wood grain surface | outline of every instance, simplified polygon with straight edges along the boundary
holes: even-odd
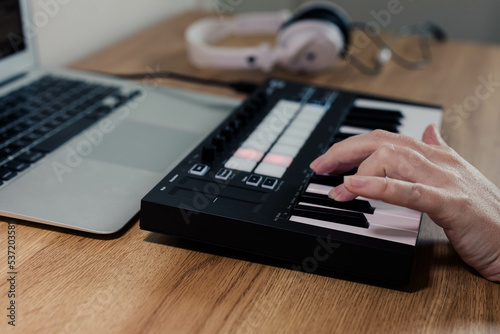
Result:
[[[412,280],[408,289],[398,290],[335,278],[298,272],[239,254],[188,242],[140,230],[136,217],[122,232],[108,236],[99,236],[3,218],[0,224],[0,260],[1,275],[0,286],[1,332],[34,333],[500,333],[500,285],[485,280],[463,263],[449,244],[442,231],[425,216],[418,245]],[[73,68],[121,73],[144,72],[160,69],[225,80],[246,79],[258,82],[269,76],[306,81],[328,86],[442,105],[446,111],[441,128],[447,142],[498,186],[500,177],[500,47],[452,41],[443,44],[432,43],[433,61],[427,69],[409,72],[390,62],[379,76],[363,76],[345,62],[338,63],[333,69],[315,76],[299,76],[277,69],[269,73],[248,70],[226,71],[195,68],[188,63],[183,33],[188,24],[203,14],[191,12],[169,19],[74,64]],[[15,224],[17,266],[16,327],[8,326],[7,235],[9,223]],[[204,87],[162,79],[160,84],[244,98],[223,89]],[[251,44],[260,40],[272,40],[268,35],[243,39],[234,38],[224,43],[235,45]],[[400,49],[410,53],[413,42],[401,40]]]

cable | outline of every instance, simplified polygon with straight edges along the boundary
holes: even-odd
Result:
[[[203,85],[215,86],[232,89],[234,91],[239,93],[250,94],[257,89],[260,85],[256,83],[248,81],[223,81],[211,79],[207,79],[166,71],[159,71],[157,72],[140,73],[120,74],[116,74],[104,72],[99,72],[100,74],[127,79],[153,79],[157,78],[178,80]]]
[[[427,21],[407,26],[401,28],[399,34],[416,34],[420,35],[419,44],[421,54],[421,58],[415,61],[407,59],[393,50],[390,45],[386,42],[377,34],[370,34],[366,23],[353,23],[351,28],[360,30],[381,50],[373,66],[369,67],[356,57],[348,54],[346,57],[351,63],[355,67],[362,73],[369,75],[374,75],[379,73],[385,63],[392,59],[395,63],[404,68],[411,70],[423,69],[431,62],[432,56],[429,39],[426,35],[430,35],[439,42],[446,41],[446,33],[439,27],[432,23]]]

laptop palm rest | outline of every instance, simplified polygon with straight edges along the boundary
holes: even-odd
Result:
[[[231,113],[238,104],[238,100],[178,90],[159,88],[144,93],[144,97],[137,104],[120,109],[74,138],[40,161],[24,175],[4,187],[0,193],[0,215],[33,221],[96,233],[114,233],[139,212],[141,198],[173,167]]]

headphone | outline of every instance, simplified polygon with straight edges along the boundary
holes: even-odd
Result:
[[[331,67],[340,59],[346,59],[350,43],[350,35],[352,28],[362,28],[352,24],[346,12],[339,6],[327,1],[305,3],[295,13],[285,10],[274,13],[244,14],[222,19],[212,18],[202,19],[189,26],[185,33],[185,38],[187,42],[189,58],[194,65],[200,67],[213,67],[227,69],[258,69],[269,72],[276,64],[295,73],[312,73],[321,71]],[[267,42],[253,47],[220,47],[212,45],[231,35],[242,36],[254,34],[276,34],[276,47],[271,47]],[[379,53],[376,58],[373,67],[368,67],[360,62],[357,58],[348,57],[350,62],[362,72],[369,74],[376,74],[395,55],[390,47],[378,36],[368,36],[379,46]],[[421,68],[428,63],[428,59],[424,59],[414,64],[406,64],[408,68],[414,67]],[[434,33],[438,28],[433,25],[429,32]],[[399,55],[396,59],[405,60]]]

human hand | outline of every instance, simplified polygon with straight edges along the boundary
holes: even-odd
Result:
[[[341,174],[358,166],[357,174],[350,176],[345,176],[343,184],[336,187],[329,192],[330,197],[338,201],[347,201],[359,196],[375,199],[427,213],[434,222],[443,228],[452,245],[463,260],[486,278],[492,281],[500,282],[500,190],[445,143],[435,125],[431,125],[426,128],[421,142],[409,137],[380,130],[346,139],[334,145],[323,155],[318,157],[310,166],[317,173],[326,173]]]

